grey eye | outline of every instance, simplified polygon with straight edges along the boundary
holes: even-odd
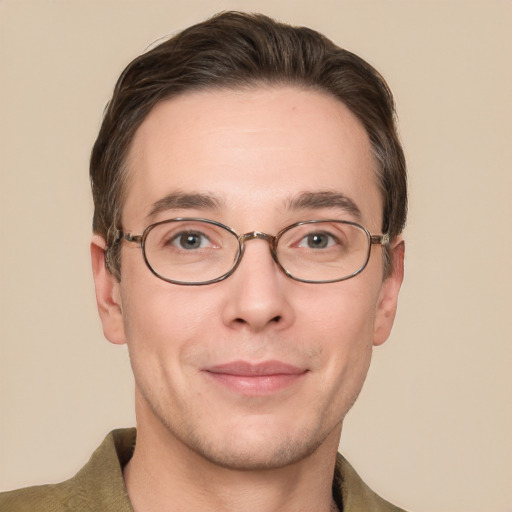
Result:
[[[331,246],[336,243],[335,238],[331,234],[324,232],[315,232],[307,235],[299,242],[298,247],[305,247],[311,249],[323,249]]]
[[[189,250],[199,249],[205,247],[209,245],[209,240],[204,234],[197,232],[185,232],[179,234],[172,239],[172,244],[182,249]]]
[[[308,247],[313,248],[325,248],[328,244],[329,241],[327,236],[323,234],[312,234],[307,237],[307,243]]]

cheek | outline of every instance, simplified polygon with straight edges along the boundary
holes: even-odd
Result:
[[[329,285],[317,285],[305,290],[301,298],[297,299],[296,304],[297,318],[305,321],[305,325],[320,332],[324,332],[327,339],[343,344],[359,339],[363,340],[372,332],[376,314],[379,294],[379,289],[372,289],[360,279],[363,284],[359,283],[357,278],[363,275],[346,281]]]
[[[150,372],[173,373],[178,376],[177,368],[185,366],[190,353],[198,351],[200,342],[208,338],[206,334],[216,316],[213,310],[212,303],[195,289],[169,284],[151,276],[137,279],[135,275],[133,280],[126,280],[121,288],[124,324],[128,347],[135,375]],[[207,346],[201,348],[207,351]]]
[[[378,291],[368,294],[368,287],[357,286],[357,280],[353,283],[347,282],[336,283],[332,288],[326,288],[320,293],[309,294],[304,299],[306,305],[298,316],[301,320],[303,330],[309,334],[305,339],[315,344],[309,349],[319,351],[317,360],[319,367],[325,370],[325,379],[331,382],[336,382],[340,385],[356,388],[362,384],[368,368],[372,353],[374,324],[378,300]]]

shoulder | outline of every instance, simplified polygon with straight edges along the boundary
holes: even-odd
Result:
[[[93,509],[84,507],[84,499],[81,499],[79,490],[73,485],[73,478],[72,480],[57,484],[36,486],[2,493],[0,495],[0,512],[61,512],[73,510],[82,510],[87,511]]]
[[[346,459],[338,453],[336,464],[336,468],[333,486],[333,492],[337,492],[341,497],[344,512],[405,512],[404,510],[390,503],[378,495],[365,483]]]
[[[87,464],[72,478],[61,483],[37,486],[0,493],[0,512],[72,512],[76,511],[85,512],[133,512],[126,491],[122,474],[122,468],[132,455],[135,438],[135,429],[124,429],[111,432],[93,454]]]

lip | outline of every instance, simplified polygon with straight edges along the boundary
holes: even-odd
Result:
[[[236,393],[248,396],[259,396],[273,394],[286,389],[300,381],[306,374],[309,370],[278,361],[273,360],[255,364],[244,361],[237,361],[205,368],[204,372],[210,379]]]

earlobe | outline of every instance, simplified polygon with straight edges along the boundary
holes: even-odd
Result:
[[[105,250],[106,244],[104,238],[98,235],[93,235],[90,246],[92,267],[95,286],[95,291],[98,310],[102,324],[105,337],[112,343],[117,344],[122,344],[126,343],[126,339],[124,329],[121,298],[119,289],[120,285],[119,281],[110,273],[105,264]]]
[[[399,291],[403,280],[404,266],[405,242],[400,239],[394,243],[391,250],[392,268],[390,275],[383,281],[375,318],[374,331],[374,346],[380,345],[386,341],[390,334],[393,325],[397,307]]]

